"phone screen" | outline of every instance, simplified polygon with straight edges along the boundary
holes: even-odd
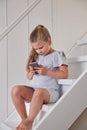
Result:
[[[40,67],[40,66],[37,62],[33,62],[29,64],[31,65],[29,66],[36,67]]]

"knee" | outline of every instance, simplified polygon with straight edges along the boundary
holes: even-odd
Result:
[[[40,89],[35,90],[34,95],[35,98],[42,98],[44,94],[43,89],[42,89],[38,88]]]
[[[17,97],[20,93],[20,86],[15,86],[13,87],[12,87],[11,91],[11,95],[12,97],[16,96]]]

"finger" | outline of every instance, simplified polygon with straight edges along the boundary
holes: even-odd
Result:
[[[39,70],[41,68],[39,67],[34,67],[35,70]]]

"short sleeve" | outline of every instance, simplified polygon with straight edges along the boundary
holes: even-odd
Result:
[[[53,60],[53,67],[58,67],[62,65],[67,65],[66,61],[66,57],[63,51],[59,52],[58,50],[54,55]]]

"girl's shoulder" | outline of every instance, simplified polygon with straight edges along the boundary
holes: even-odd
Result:
[[[65,57],[65,55],[64,51],[60,51],[56,50],[51,54],[54,56],[61,56]]]

